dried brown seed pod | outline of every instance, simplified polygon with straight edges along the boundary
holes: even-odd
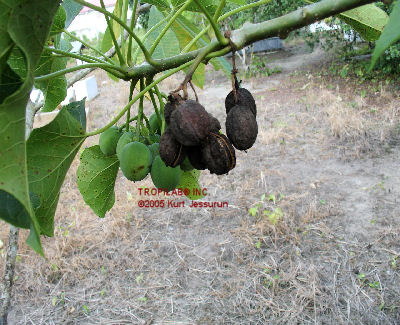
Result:
[[[226,127],[227,135],[229,139],[232,143],[235,148],[241,150],[246,150],[252,147],[257,137],[258,131],[258,127],[257,122],[255,117],[252,113],[246,106],[240,105],[235,105],[230,111],[227,117],[226,122]]]
[[[228,115],[233,106],[240,105],[245,106],[249,108],[256,117],[256,113],[257,115],[256,104],[251,92],[244,88],[238,88],[236,89],[238,100],[236,103],[233,91],[230,92],[227,96],[225,100],[226,115],[227,113]]]
[[[186,100],[177,107],[172,113],[170,119],[170,126],[175,138],[182,144],[186,146],[195,146],[200,145],[202,141],[206,138],[209,133],[211,128],[209,115],[203,106],[197,102],[192,100]]]
[[[203,147],[202,152],[203,161],[206,163],[207,167],[212,174],[222,175],[227,173],[235,167],[236,161],[235,150],[229,140],[225,135],[217,133],[211,132],[208,137],[206,142]]]
[[[185,156],[185,152],[183,147],[174,137],[170,128],[171,127],[167,127],[162,135],[160,139],[159,148],[160,157],[168,167],[175,167],[180,164],[184,160]]]
[[[207,166],[203,160],[202,153],[202,147],[200,146],[194,146],[190,147],[185,147],[185,150],[187,154],[189,160],[192,166],[196,169],[200,170],[204,170],[208,167]]]
[[[170,117],[172,113],[178,106],[183,100],[181,96],[178,94],[168,95],[168,102],[165,104],[164,109],[164,118],[166,122],[167,125],[171,124],[170,123]]]
[[[210,114],[209,113],[210,121],[210,131],[213,132],[218,133],[221,128],[221,126],[219,120]]]

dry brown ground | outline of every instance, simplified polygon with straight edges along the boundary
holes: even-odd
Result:
[[[24,243],[27,233],[22,233],[10,320],[11,324],[345,324],[400,324],[400,206],[400,168],[399,126],[400,98],[387,90],[385,85],[363,99],[354,85],[338,79],[326,81],[307,69],[258,79],[246,80],[244,86],[252,91],[257,101],[259,133],[255,146],[246,153],[237,151],[237,167],[226,176],[215,176],[203,171],[200,181],[209,192],[206,201],[229,201],[229,209],[190,209],[188,199],[184,208],[153,209],[138,209],[139,187],[152,185],[149,179],[139,183],[131,183],[119,173],[116,186],[116,204],[104,219],[99,219],[84,203],[77,189],[75,175],[79,160],[75,160],[63,187],[57,212],[55,238],[42,238],[47,260],[35,255]],[[128,89],[125,83],[100,82],[106,78],[97,71],[101,95],[90,103],[90,130],[100,126],[126,102]],[[223,123],[225,118],[223,102],[230,84],[225,77],[209,73],[205,89],[199,92],[200,102]],[[6,245],[8,227],[1,222],[0,238]],[[180,79],[171,79],[162,86],[166,90],[176,87]],[[275,211],[278,218],[274,225],[264,210]],[[259,207],[254,216],[249,214],[249,208]],[[85,145],[92,145],[97,139],[89,139]],[[322,61],[313,57],[313,63]],[[5,263],[2,253],[0,264]]]

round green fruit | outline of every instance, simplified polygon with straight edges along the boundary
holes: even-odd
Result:
[[[119,159],[120,159],[120,155],[122,151],[122,150],[127,144],[135,141],[136,139],[136,137],[134,133],[130,131],[126,132],[124,132],[122,136],[119,139],[116,148],[116,153]]]
[[[145,178],[149,172],[151,167],[152,161],[152,155],[148,147],[140,142],[135,141],[125,145],[121,152],[120,157],[120,167],[123,173],[126,178],[132,181],[139,181]]]
[[[161,124],[158,118],[156,113],[154,113],[150,116],[149,120],[150,128],[151,128],[150,130],[152,133],[159,134],[161,133]]]
[[[106,156],[110,156],[115,154],[118,141],[120,138],[122,134],[116,126],[114,126],[101,133],[99,140],[99,145],[101,150]]]
[[[159,152],[159,143],[153,143],[153,144],[148,146],[148,147],[152,154],[152,160],[154,161],[155,158],[160,155]]]
[[[168,192],[176,188],[180,181],[182,170],[178,167],[167,167],[159,155],[154,160],[152,165],[151,172],[151,176],[153,183],[157,188],[162,189]]]

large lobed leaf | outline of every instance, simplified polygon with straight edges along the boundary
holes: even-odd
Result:
[[[173,31],[169,29],[165,34],[157,46],[152,56],[156,59],[162,59],[170,57],[179,54],[179,43],[177,38]],[[157,8],[153,6],[150,10],[149,16],[149,20],[148,25],[149,29],[155,25],[161,20],[165,18],[163,15]],[[148,36],[145,42],[145,45],[149,50],[167,23],[165,22],[153,30]]]
[[[49,0],[37,0],[33,1],[25,0],[14,1],[10,0],[0,0],[0,5],[2,9],[6,8],[7,25],[2,24],[3,35],[5,35],[4,29],[7,28],[8,37],[7,41],[11,40],[22,52],[27,65],[27,76],[18,89],[9,84],[0,86],[5,88],[3,98],[0,107],[0,190],[8,193],[21,203],[30,216],[31,232],[27,242],[34,249],[41,254],[43,253],[39,237],[40,232],[39,225],[32,207],[29,193],[26,157],[25,130],[25,110],[33,83],[33,72],[38,62],[48,37],[53,18],[59,6],[59,1]],[[1,42],[0,52],[2,56],[2,67],[4,67],[4,47],[5,43]]]
[[[61,187],[64,181],[65,176],[74,158],[85,139],[85,128],[86,124],[85,109],[85,102],[83,100],[78,102],[74,102],[62,108],[53,121],[44,127],[33,130],[27,142],[28,165],[29,179],[29,188],[31,192],[38,196],[40,204],[35,210],[37,218],[40,224],[41,232],[49,236],[53,236],[54,226],[54,216],[58,201]]]
[[[79,13],[83,7],[82,5],[77,3],[73,0],[63,0],[62,5],[66,13],[65,28],[66,28],[71,24],[74,19]]]
[[[388,23],[385,27],[382,34],[376,43],[376,45],[373,53],[370,68],[371,70],[375,64],[377,60],[383,53],[387,48],[399,40],[400,40],[400,1],[397,1],[390,15],[390,19]]]
[[[373,4],[368,4],[345,12],[338,15],[339,18],[348,24],[356,30],[364,40],[369,41],[376,41],[381,34],[384,27],[387,23],[389,19],[387,14],[384,11]]]
[[[80,160],[80,164],[77,171],[77,181],[80,192],[84,199],[85,203],[89,205],[96,214],[100,217],[104,217],[106,212],[110,210],[114,204],[115,200],[115,195],[114,188],[119,166],[119,161],[116,155],[110,156],[105,156],[98,145],[85,149],[81,155]]]

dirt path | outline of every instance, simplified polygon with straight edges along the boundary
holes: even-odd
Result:
[[[362,98],[342,81],[335,81],[334,86],[312,73],[293,70],[270,77],[244,81],[244,86],[252,91],[257,101],[259,133],[255,146],[246,153],[237,151],[237,167],[226,176],[215,176],[203,171],[200,181],[207,190],[206,201],[228,202],[229,208],[197,209],[188,207],[191,201],[185,200],[185,208],[137,209],[139,186],[152,186],[150,179],[136,185],[119,174],[116,186],[116,205],[104,219],[98,219],[83,202],[77,189],[75,177],[76,161],[64,184],[56,219],[56,237],[43,240],[48,261],[37,257],[22,243],[11,316],[11,324],[349,324],[398,324],[400,320],[400,218],[399,198],[400,192],[399,99],[384,90],[370,97]],[[91,129],[104,124],[104,114],[109,115],[126,100],[127,84],[109,82],[100,86],[102,96],[91,102]],[[203,105],[224,124],[224,99],[229,90],[229,81],[218,75],[208,74],[206,88],[197,93]],[[293,61],[306,63],[307,57],[313,62],[320,56],[316,55],[295,57]],[[165,90],[177,85],[178,79],[164,84]],[[2,230],[0,237],[5,243],[7,232]]]

